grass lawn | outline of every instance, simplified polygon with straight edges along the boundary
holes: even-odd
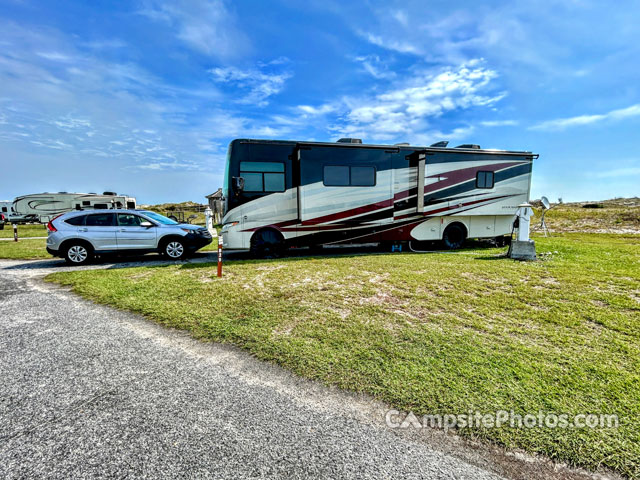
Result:
[[[194,264],[52,274],[47,280],[73,286],[75,292],[96,301],[141,313],[166,326],[190,331],[196,338],[237,344],[263,359],[277,362],[298,374],[380,398],[400,410],[418,414],[511,411],[522,415],[537,412],[618,414],[620,427],[607,429],[491,428],[460,429],[459,433],[542,454],[593,469],[604,466],[631,477],[640,477],[640,235],[567,234],[552,238],[536,238],[539,262],[520,263],[498,256],[505,250],[483,249],[431,254],[396,254],[227,262],[223,279],[216,279],[215,265]]]
[[[18,232],[19,238],[26,237],[47,237],[47,231],[46,226],[42,225],[18,225]],[[5,224],[4,230],[0,230],[0,238],[13,238],[13,229],[11,224]]]
[[[46,239],[37,239],[33,240],[19,240],[19,242],[7,241],[0,241],[0,259],[49,259],[53,258],[46,250]]]

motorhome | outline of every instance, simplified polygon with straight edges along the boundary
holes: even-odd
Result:
[[[405,145],[366,145],[355,139],[342,139],[336,143],[235,139],[228,148],[223,191],[224,198],[223,247],[233,249],[249,249],[259,256],[291,246],[384,242],[412,247],[419,241],[442,240],[450,248],[459,248],[467,238],[494,238],[503,242],[511,232],[518,205],[529,200],[532,164],[537,155],[527,151],[488,150],[469,144],[447,149],[447,142],[440,142],[429,147]]]
[[[114,192],[105,192],[101,195],[93,193],[77,193],[59,192],[57,193],[44,193],[27,195],[16,198],[12,205],[15,218],[31,218],[42,223],[46,223],[56,216],[73,210],[108,209],[117,208],[136,209],[136,199],[125,195],[119,195]]]

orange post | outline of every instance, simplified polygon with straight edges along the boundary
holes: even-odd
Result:
[[[222,236],[218,236],[218,258],[217,271],[217,275],[218,277],[222,277]]]

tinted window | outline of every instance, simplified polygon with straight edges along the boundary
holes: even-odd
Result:
[[[263,186],[262,180],[263,178],[262,173],[249,173],[241,172],[241,177],[245,179],[244,190],[250,192],[259,192],[264,191]]]
[[[143,219],[137,215],[131,214],[120,213],[116,216],[118,216],[118,224],[121,226],[139,226]]]
[[[2,212],[7,213],[8,209],[7,211],[7,207],[2,207]]]
[[[85,220],[86,216],[84,215],[78,215],[80,216],[73,217],[65,220],[65,223],[70,224],[68,225],[79,226],[84,225]]]
[[[284,175],[279,173],[264,173],[264,191],[271,192],[285,191]]]
[[[325,166],[324,169],[323,181],[324,185],[329,186],[348,186],[350,182],[349,181],[349,166]]]
[[[277,162],[240,162],[240,170],[247,172],[277,172],[284,173],[284,164]]]
[[[325,166],[323,173],[323,182],[325,186],[374,186],[376,182],[376,172],[375,167],[369,166]]]
[[[490,171],[478,171],[476,177],[476,188],[483,188],[490,189],[494,187],[494,172]]]
[[[101,204],[94,204],[94,209],[108,209],[108,204],[104,204],[100,203]]]
[[[114,226],[114,215],[111,213],[106,213],[102,214],[87,215],[86,226]]]
[[[85,206],[89,206],[91,205],[90,201],[82,201],[82,205]]]
[[[375,167],[369,167],[351,166],[351,180],[350,185],[355,186],[375,186]]]
[[[280,192],[285,191],[285,168],[284,163],[276,162],[240,162],[240,176],[245,179],[244,191],[249,192]]]

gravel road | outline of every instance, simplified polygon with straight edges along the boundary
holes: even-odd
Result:
[[[180,332],[168,330],[135,315],[88,302],[58,287],[41,281],[46,272],[65,270],[56,262],[0,261],[0,478],[92,478],[101,477],[162,478],[368,478],[489,479],[530,476],[514,456],[507,463],[440,433],[435,436],[399,433],[384,426],[385,406],[364,396],[353,395],[301,379],[273,365],[262,362],[235,348],[196,341]],[[89,268],[111,268],[110,263]]]

